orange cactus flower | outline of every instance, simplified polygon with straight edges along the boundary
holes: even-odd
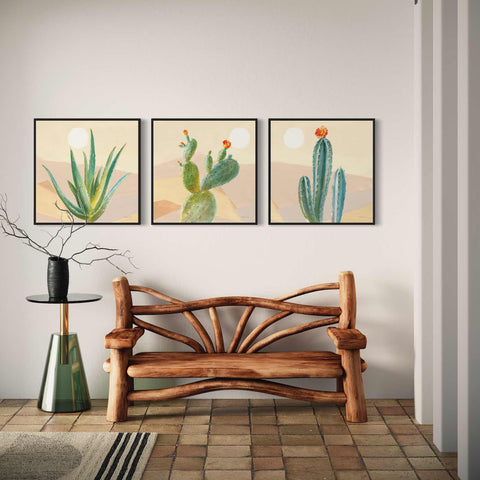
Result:
[[[321,126],[321,127],[316,129],[315,134],[317,137],[322,138],[328,135],[328,130],[325,126]]]
[[[188,130],[184,129],[186,130],[183,130],[183,134],[186,135],[188,135]]]
[[[184,144],[186,143],[182,142],[177,146],[182,147],[186,145]]]
[[[226,150],[227,149],[231,147],[231,142],[228,140],[224,140],[223,142],[223,146]]]

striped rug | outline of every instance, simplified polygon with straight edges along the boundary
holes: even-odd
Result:
[[[155,443],[157,434],[151,433],[92,433],[88,432],[68,433],[49,433],[0,432],[0,480],[51,480],[55,479],[70,480],[140,480]]]

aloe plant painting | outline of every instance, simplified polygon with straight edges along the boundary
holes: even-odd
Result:
[[[302,176],[299,181],[298,188],[298,192],[299,204],[303,215],[309,223],[323,223],[324,209],[332,173],[332,147],[331,142],[327,139],[328,131],[325,126],[316,129],[315,133],[318,138],[313,150],[313,170],[312,185],[308,176]],[[342,218],[346,192],[346,179],[345,172],[342,168],[338,168],[334,174],[332,189],[332,215],[331,219],[332,223],[340,223]]]
[[[211,149],[205,157],[205,166],[206,174],[200,182],[199,167],[191,160],[197,148],[197,142],[195,138],[191,138],[187,130],[184,130],[185,142],[181,142],[179,146],[183,149],[183,156],[184,162],[178,162],[182,169],[181,175],[184,186],[190,193],[185,200],[181,210],[180,219],[182,223],[210,223],[214,220],[217,210],[217,204],[215,196],[211,190],[232,181],[238,175],[240,168],[239,163],[229,154],[227,157],[227,150],[231,147],[231,143],[228,139],[223,141],[223,148],[219,149],[215,164],[213,159]]]
[[[115,145],[111,150],[104,166],[97,169],[96,162],[95,144],[93,131],[90,128],[90,148],[89,157],[83,152],[84,171],[82,175],[78,166],[72,149],[70,147],[70,160],[72,177],[72,181],[68,181],[68,185],[75,201],[71,201],[62,190],[51,171],[44,165],[42,165],[47,172],[54,188],[58,196],[70,213],[79,219],[88,223],[94,223],[104,214],[114,194],[125,179],[129,174],[123,175],[110,189],[109,187],[119,158],[125,146],[124,144],[117,152]]]

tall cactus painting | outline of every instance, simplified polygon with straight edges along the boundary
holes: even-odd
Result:
[[[152,121],[153,139],[153,173],[154,171],[152,223],[210,224],[215,223],[256,223],[256,195],[256,120],[201,120],[183,119],[161,120]],[[184,133],[179,144],[178,135]]]
[[[126,224],[139,224],[139,132],[140,122],[136,119],[117,120],[49,119],[37,119],[35,125],[35,223],[62,223],[68,213],[72,215],[77,223],[100,224],[121,223]]]
[[[298,188],[298,194],[301,211],[305,218],[310,223],[323,223],[324,209],[330,182],[332,170],[332,147],[331,142],[327,139],[328,129],[323,126],[316,129],[315,134],[318,138],[313,150],[313,169],[312,184],[307,176],[302,176],[299,181]],[[332,223],[341,223],[346,191],[346,182],[345,173],[342,168],[338,168],[335,172],[334,178],[332,202]]]
[[[269,224],[374,224],[374,119],[271,119],[269,123],[270,157],[270,189]]]

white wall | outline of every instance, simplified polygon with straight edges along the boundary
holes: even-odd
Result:
[[[90,240],[132,250],[139,268],[131,277],[132,282],[150,285],[184,299],[231,294],[274,296],[301,286],[335,279],[337,271],[348,268],[356,273],[358,292],[358,327],[368,335],[366,389],[368,397],[409,397],[413,396],[413,274],[415,227],[413,144],[413,3],[393,0],[214,1],[44,1],[28,2],[11,0],[0,4],[0,63],[2,71],[0,126],[2,145],[0,190],[9,194],[11,212],[18,212],[29,231],[39,235],[43,227],[32,227],[33,117],[142,117],[142,194],[144,226],[98,226],[85,229],[77,245]],[[149,226],[150,135],[149,117],[259,117],[260,226]],[[267,226],[267,117],[377,117],[377,226]],[[26,303],[24,295],[45,291],[46,259],[16,242],[1,238],[2,276],[1,301],[2,345],[0,352],[0,397],[36,397],[50,333],[58,328],[57,308]],[[102,303],[71,307],[71,326],[78,334],[93,398],[107,395],[107,375],[100,369],[107,352],[103,349],[103,336],[114,326],[114,306],[110,280],[118,274],[106,265],[88,269],[71,268],[71,291],[90,291],[104,294]],[[316,337],[311,333],[298,338],[293,345],[298,348],[314,348]],[[166,320],[171,325],[182,322],[181,317]],[[143,345],[154,346],[155,340],[148,337]],[[226,320],[233,321],[232,311]]]

